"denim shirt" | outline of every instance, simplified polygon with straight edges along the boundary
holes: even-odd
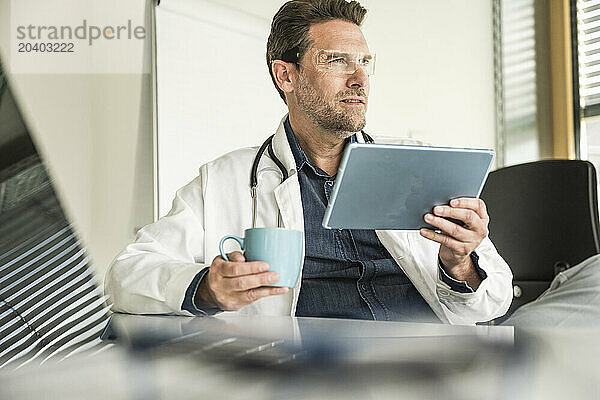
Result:
[[[311,162],[297,141],[288,119],[284,125],[296,164],[300,186],[303,206],[305,237],[305,258],[303,267],[301,288],[296,310],[296,316],[317,317],[333,317],[378,320],[423,321],[440,322],[429,306],[378,239],[374,230],[348,229],[326,229],[322,227],[322,221],[335,181],[335,176],[330,176]]]
[[[321,224],[335,181],[335,176],[330,176],[311,162],[299,144],[293,132],[288,118],[283,125],[297,166],[303,209],[305,236],[305,255],[300,292],[295,316],[318,317],[330,317],[421,322],[440,322],[433,311],[379,240],[374,230],[348,229],[331,230],[323,228]],[[196,315],[213,315],[221,310],[194,304],[193,299],[200,283],[208,271],[208,267],[198,273],[186,291],[182,308]],[[466,282],[455,280],[448,275],[439,264],[440,275],[453,291],[473,292]],[[485,279],[485,272],[479,268],[477,255],[473,253],[472,258],[480,275]],[[352,142],[356,140],[353,135],[348,141]]]

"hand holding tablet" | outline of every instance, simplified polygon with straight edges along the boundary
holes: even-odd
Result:
[[[435,206],[432,214],[428,213],[424,218],[427,223],[433,226],[439,230],[421,229],[420,234],[424,237],[440,244],[439,257],[447,271],[454,276],[463,276],[462,280],[478,283],[471,286],[478,286],[479,279],[471,262],[470,255],[481,243],[488,234],[489,217],[485,204],[481,199],[471,198],[452,199],[449,206]],[[464,223],[459,225],[447,219],[449,217]]]

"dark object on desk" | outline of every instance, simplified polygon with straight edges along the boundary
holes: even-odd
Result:
[[[506,316],[495,320],[496,324],[504,320],[520,306],[535,299],[549,287],[556,274],[600,252],[596,171],[590,162],[578,160],[545,160],[502,168],[490,173],[481,195],[487,206],[490,217],[490,237],[500,253],[510,266],[514,274],[513,287],[513,302]]]

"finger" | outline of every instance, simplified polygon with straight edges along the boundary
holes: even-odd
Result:
[[[443,246],[448,248],[454,252],[461,255],[469,255],[472,251],[467,243],[461,242],[449,236],[442,233],[438,233],[428,229],[420,229],[419,233],[424,237],[433,241],[439,243]]]
[[[227,255],[230,261],[235,262],[245,262],[245,256],[239,251],[236,251],[232,252],[227,254]]]
[[[246,291],[250,289],[273,284],[279,281],[280,277],[276,272],[266,272],[266,273],[247,275],[239,277],[232,278],[228,278],[223,281],[223,285],[226,290],[231,291]]]
[[[461,241],[465,241],[471,239],[473,233],[457,224],[440,217],[427,213],[424,218],[425,222],[441,230],[451,236]]]
[[[261,298],[274,295],[279,295],[287,293],[290,289],[286,287],[260,287],[258,288],[254,288],[243,292],[244,299],[248,304],[253,302]]]
[[[220,274],[224,277],[230,278],[261,273],[269,270],[269,266],[267,263],[259,261],[255,261],[251,262],[226,262],[222,264],[221,270]]]
[[[482,231],[485,223],[478,214],[474,211],[470,209],[462,208],[454,208],[446,206],[436,206],[433,210],[434,214],[438,216],[457,219],[464,222],[468,227],[473,228],[477,231]],[[445,232],[452,233],[447,231]]]
[[[487,208],[484,201],[480,199],[476,198],[457,198],[459,199],[454,199],[450,201],[450,206],[456,208],[464,208],[469,209],[474,211],[483,219],[489,219],[489,216],[487,212]]]

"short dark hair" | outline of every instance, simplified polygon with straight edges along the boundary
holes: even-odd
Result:
[[[267,43],[266,59],[270,75],[274,84],[282,99],[286,102],[284,93],[277,85],[271,67],[272,61],[280,59],[289,62],[300,62],[300,58],[296,60],[284,59],[284,55],[291,51],[302,54],[310,47],[309,28],[313,24],[339,19],[361,26],[367,11],[358,1],[334,0],[291,0],[284,4],[275,15],[272,22],[270,34]]]

